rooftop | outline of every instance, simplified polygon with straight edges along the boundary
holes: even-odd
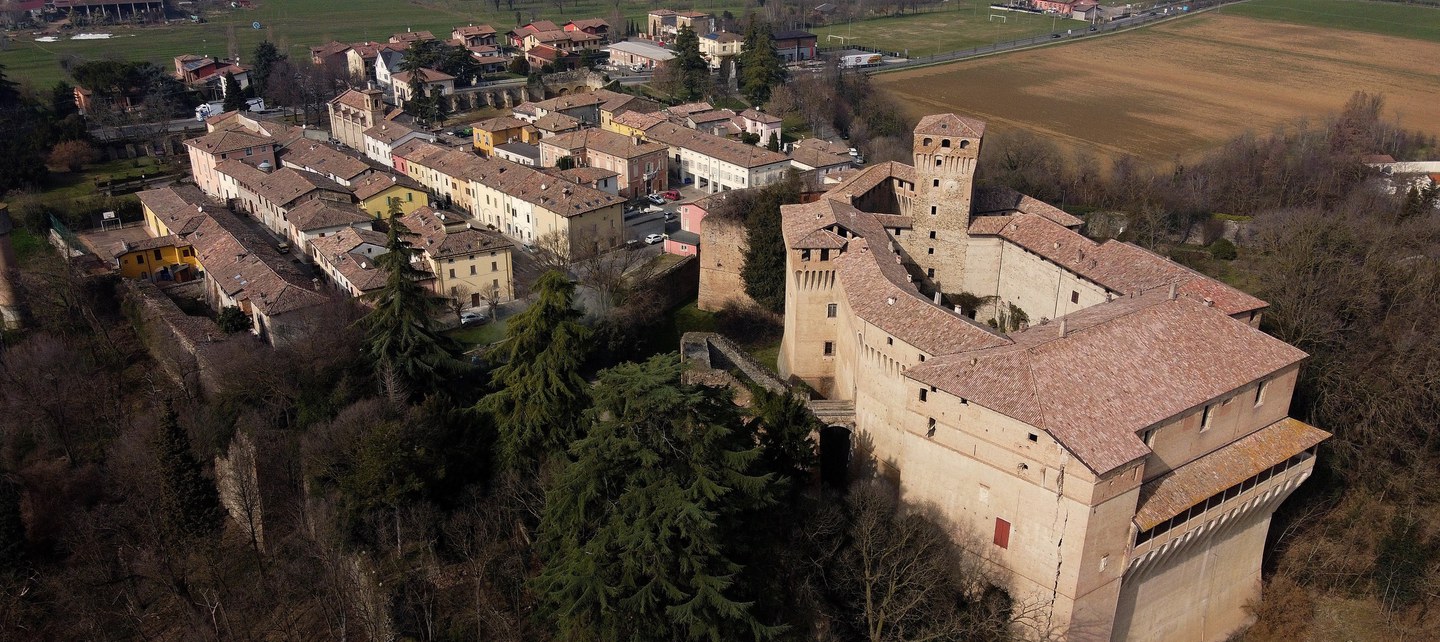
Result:
[[[624,159],[629,159],[656,153],[665,153],[667,146],[632,136],[627,136],[601,129],[585,129],[576,131],[554,135],[540,141],[541,148],[547,145],[566,150],[584,149]]]
[[[387,273],[376,264],[374,258],[383,252],[387,240],[385,234],[369,230],[353,228],[345,228],[333,234],[311,240],[316,257],[339,272],[351,286],[363,293],[378,289],[386,283]],[[378,253],[367,254],[361,249],[365,244],[381,247]]]
[[[667,122],[656,124],[644,132],[646,137],[666,144],[672,147],[679,147],[735,165],[746,168],[752,168],[781,163],[788,163],[789,159],[785,155],[762,148],[698,131]]]
[[[352,183],[352,188],[357,199],[366,200],[396,186],[407,188],[419,191],[425,191],[422,185],[407,176],[399,174],[381,173],[377,172],[363,177]]]
[[[513,243],[497,232],[472,228],[466,223],[464,228],[447,231],[448,228],[465,219],[458,214],[438,211],[424,205],[399,220],[416,237],[411,243],[412,247],[424,251],[433,258],[439,258],[503,250],[513,247]]]

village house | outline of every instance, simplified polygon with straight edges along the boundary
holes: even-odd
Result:
[[[581,120],[563,113],[554,112],[535,119],[534,128],[541,140],[560,134],[579,130],[584,124]]]
[[[400,52],[404,51],[404,46],[390,43],[371,42],[353,43],[350,48],[345,54],[347,71],[352,79],[363,84],[366,81],[376,80],[377,68],[377,62],[382,51],[395,52]]]
[[[679,208],[679,230],[666,234],[663,250],[667,253],[685,256],[700,254],[702,223],[712,209],[726,200],[730,193],[722,191],[691,202],[683,203]],[[743,263],[743,249],[740,255]]]
[[[466,218],[456,214],[422,207],[400,219],[400,223],[414,236],[409,239],[410,246],[421,252],[423,261],[434,276],[432,287],[437,294],[448,297],[458,297],[472,307],[479,307],[483,301],[506,302],[514,297],[511,255],[513,243],[500,234],[490,230],[473,228]]]
[[[279,157],[281,166],[293,168],[318,174],[347,187],[352,187],[355,182],[368,175],[385,172],[385,167],[376,161],[360,156],[357,152],[339,149],[325,142],[312,140],[302,140],[292,145]]]
[[[1251,620],[1245,607],[1260,596],[1262,555],[1272,512],[1314,469],[1316,446],[1330,435],[1286,415],[1304,353],[1258,330],[1263,301],[1121,240],[1093,241],[1078,233],[1079,218],[1005,188],[974,188],[973,178],[986,124],[946,113],[922,118],[913,133],[913,165],[884,163],[869,167],[810,203],[782,206],[782,229],[787,249],[785,323],[778,366],[781,377],[801,379],[824,398],[828,424],[819,434],[823,478],[844,479],[851,458],[871,460],[911,503],[933,506],[966,548],[1005,574],[1010,595],[1070,639],[1222,641]],[[983,300],[975,310],[949,306],[946,297],[962,292]]]
[[[464,47],[489,46],[496,46],[497,31],[487,24],[456,27],[452,32],[452,39],[459,40]]]
[[[382,122],[388,109],[383,100],[383,92],[372,87],[364,89],[348,89],[330,101],[327,106],[329,117],[331,137],[353,149],[366,149],[364,133]]]
[[[567,32],[581,32],[595,37],[599,39],[601,43],[608,42],[609,38],[610,26],[605,20],[598,18],[588,18],[590,19],[573,20],[566,23],[561,28]]]
[[[500,159],[530,167],[537,167],[539,163],[540,153],[538,146],[521,142],[513,142],[501,145],[497,145],[494,149],[494,158]]]
[[[772,38],[776,52],[785,63],[792,63],[813,60],[816,55],[816,49],[818,37],[814,34],[803,30],[782,30],[773,32]]]
[[[394,75],[401,72],[401,66],[406,50],[397,45],[378,48],[374,64],[373,76],[378,87],[390,92],[394,91]]]
[[[158,283],[191,281],[198,278],[200,267],[191,244],[174,234],[132,241],[121,241],[113,249],[112,262],[122,278],[148,280]]]
[[[387,167],[394,168],[393,148],[411,140],[420,140],[435,142],[437,137],[429,132],[392,120],[385,120],[363,131],[364,152],[367,157]]]
[[[702,33],[699,36],[699,47],[701,55],[706,59],[712,69],[718,69],[724,59],[738,56],[743,48],[743,37],[737,34],[722,31]]]
[[[618,194],[627,198],[635,198],[668,189],[666,165],[668,147],[636,136],[625,136],[601,129],[586,129],[550,137],[540,141],[541,167],[555,167],[561,158],[570,157],[576,166],[599,168],[618,173]]]
[[[435,40],[433,33],[429,31],[414,31],[407,28],[407,31],[394,34],[389,38],[389,42],[395,44],[399,44],[408,46],[416,42],[424,41]]]
[[[278,154],[282,148],[303,139],[303,130],[277,122],[259,120],[239,112],[229,112],[206,119],[208,134],[185,141],[193,180],[204,192],[213,196],[219,194],[219,177],[215,170],[218,163],[233,159],[255,167],[263,165],[273,168],[278,166]]]
[[[428,195],[422,185],[405,175],[376,173],[366,176],[351,186],[360,209],[378,219],[387,217],[392,205],[398,205],[402,214],[407,214],[428,204]]]
[[[220,191],[216,195],[236,210],[252,215],[278,236],[285,238],[296,247],[303,249],[309,240],[347,226],[370,227],[372,218],[353,206],[353,196],[348,188],[321,175],[288,167],[271,171],[256,168],[235,159],[218,163],[216,171],[220,178]]]
[[[839,172],[853,167],[855,158],[849,154],[849,148],[844,145],[816,138],[806,138],[790,145],[791,160],[797,169],[814,173],[820,177]]]
[[[348,296],[358,298],[382,288],[387,281],[387,272],[377,266],[375,259],[387,252],[386,247],[387,239],[384,233],[365,229],[347,228],[327,237],[314,239],[311,244],[311,256],[319,272],[323,274],[334,288]],[[428,287],[430,279],[423,281]]]
[[[506,33],[507,44],[512,47],[523,50],[525,46],[525,40],[527,36],[540,33],[563,32],[563,28],[551,21],[544,20],[529,23],[517,27]]]
[[[412,83],[412,77],[419,76],[414,81],[419,83],[428,97],[437,94],[447,96],[454,94],[455,84],[455,77],[434,69],[423,68],[415,72],[400,72],[393,75],[393,93],[397,108],[404,109],[404,104],[412,99],[415,94],[415,83]]]
[[[740,133],[747,133],[758,137],[756,145],[767,146],[773,138],[777,144],[782,136],[782,119],[777,116],[760,111],[754,108],[745,110],[732,119],[732,123],[739,129]]]
[[[725,190],[764,186],[782,180],[791,167],[789,158],[781,154],[733,140],[700,132],[671,122],[663,122],[644,131],[644,138],[668,145],[670,153],[669,169],[672,176],[672,183],[692,184],[710,194]]]
[[[311,62],[317,67],[340,68],[348,68],[348,52],[352,49],[352,45],[347,44],[336,41],[331,41],[324,44],[310,48]]]
[[[589,187],[608,194],[619,195],[619,174],[615,171],[594,167],[576,167],[564,170],[549,168],[542,171],[579,185]]]
[[[673,41],[675,35],[682,27],[688,27],[696,33],[709,33],[715,31],[715,18],[708,13],[693,11],[676,11],[667,9],[651,10],[647,16],[647,34],[653,39],[664,41]]]
[[[485,156],[493,156],[495,146],[512,142],[537,143],[539,139],[538,133],[530,123],[510,116],[501,116],[476,122],[471,125],[473,141],[473,145],[476,151]]]
[[[653,69],[666,62],[675,58],[675,52],[650,42],[639,40],[627,40],[609,45],[609,60],[612,65],[625,66],[640,69]]]

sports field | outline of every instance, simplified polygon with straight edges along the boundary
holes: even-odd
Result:
[[[1040,34],[1051,33],[1053,29],[1083,29],[1086,24],[1076,21],[1021,12],[991,10],[983,0],[957,1],[942,3],[939,10],[838,24],[812,29],[819,37],[819,46],[859,45],[886,51],[906,53],[910,56],[924,56],[1024,38]]]
[[[1354,90],[1384,93],[1388,111],[1408,127],[1440,135],[1440,43],[1364,32],[1286,23],[1213,12],[1109,37],[928,68],[876,75],[876,83],[896,93],[911,115],[953,110],[988,120],[995,131],[1026,129],[1072,149],[1111,158],[1126,154],[1161,162],[1207,150],[1246,130],[1261,132],[1303,117],[1318,119],[1339,109]]]

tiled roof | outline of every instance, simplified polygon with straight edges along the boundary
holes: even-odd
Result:
[[[217,164],[216,171],[234,178],[236,182],[279,207],[285,207],[301,197],[319,190],[349,197],[353,194],[349,189],[321,175],[286,167],[267,173],[258,170],[244,163],[231,159]]]
[[[459,214],[438,212],[427,205],[401,218],[400,222],[416,237],[411,243],[412,247],[424,251],[433,258],[440,258],[509,249],[514,244],[497,232],[466,227],[452,231],[446,231],[446,223],[465,220]]]
[[[363,244],[379,245],[383,249],[387,240],[384,234],[369,230],[346,228],[326,237],[316,238],[311,241],[318,259],[332,266],[355,288],[364,293],[378,289],[386,283],[387,272],[378,266],[374,259],[378,254],[370,256],[356,250]]]
[[[539,148],[537,146],[521,142],[514,142],[495,146],[495,151],[501,151],[520,156],[535,160],[540,158]]]
[[[592,186],[596,183],[605,179],[618,177],[619,173],[614,171],[596,167],[577,167],[565,170],[560,170],[556,173],[562,178],[581,185]]]
[[[1127,243],[1113,239],[1098,243],[1041,215],[1022,213],[1006,217],[977,217],[972,223],[970,233],[974,235],[996,235],[1114,292],[1128,294],[1177,284],[1180,293],[1200,300],[1209,299],[1221,310],[1231,315],[1263,308],[1267,305],[1264,301],[1167,259]]]
[[[558,181],[535,169],[506,161],[493,161],[501,164],[502,171],[484,182],[501,192],[542,207],[561,216],[572,217],[622,203],[626,199],[582,185],[576,185],[567,181]]]
[[[171,232],[182,236],[194,231],[205,218],[209,209],[221,210],[216,206],[212,205],[200,190],[193,185],[175,185],[167,187],[139,192],[137,195],[143,206],[151,211]]]
[[[410,134],[418,132],[429,136],[428,132],[413,128],[406,124],[394,121],[384,121],[364,131],[362,135],[388,145],[392,145],[400,139]]]
[[[913,183],[913,168],[893,161],[892,162],[878,163],[860,170],[855,175],[831,190],[825,193],[824,198],[849,204],[854,199],[858,198],[878,187],[889,182],[894,178],[903,178],[902,170],[907,168],[911,170],[912,175],[908,180]]]
[[[319,141],[305,141],[287,149],[279,160],[284,163],[296,166],[325,175],[332,175],[348,181],[377,168],[354,153],[348,153]]]
[[[581,121],[571,116],[559,112],[555,112],[539,118],[535,121],[534,125],[538,130],[550,132],[563,132],[578,128]]]
[[[650,113],[660,111],[664,106],[655,101],[641,97],[603,89],[599,89],[592,93],[605,100],[599,106],[600,111],[612,114],[634,111]]]
[[[312,285],[289,260],[278,253],[269,238],[258,234],[228,211],[215,211],[210,213],[196,230],[187,237],[195,248],[197,257],[210,279],[231,298],[249,301],[262,312],[272,316],[323,303],[325,298],[311,289]]]
[[[1021,212],[1039,215],[1066,227],[1076,227],[1084,224],[1082,220],[1044,202],[1022,194],[1015,190],[1002,186],[974,188],[972,200],[972,213],[977,216],[1004,214],[1011,214]]]
[[[350,49],[351,45],[335,41],[331,41],[322,45],[311,47],[310,50],[312,57],[317,57],[324,58],[342,53]]]
[[[624,126],[643,131],[658,124],[666,121],[665,115],[661,113],[644,113],[636,111],[626,111],[616,115],[612,118],[612,122]]]
[[[373,220],[371,216],[362,211],[352,204],[341,204],[322,199],[311,199],[289,210],[286,215],[296,229],[305,232],[333,227],[348,226],[359,223],[367,223]]]
[[[715,108],[707,102],[692,102],[669,107],[664,110],[669,114],[682,117],[694,113],[711,111]]]
[[[984,121],[972,118],[964,117],[951,113],[927,115],[921,118],[914,131],[915,134],[921,134],[959,136],[977,138],[982,137],[986,126]]]
[[[481,25],[473,25],[457,27],[452,31],[453,35],[464,37],[469,36],[474,36],[493,35],[497,31],[486,23]]]
[[[377,173],[379,172],[362,177],[352,184],[352,188],[357,199],[362,201],[382,193],[387,190],[397,186],[424,192],[424,187],[409,177],[401,174]]]
[[[455,77],[437,70],[427,68],[423,68],[417,71],[421,77],[421,81],[427,83],[451,81],[455,80]],[[412,76],[412,72],[401,72],[393,75],[393,80],[397,83],[408,84]]]
[[[571,109],[594,106],[605,102],[612,97],[597,92],[591,92],[565,95],[537,102],[535,107],[549,111],[556,112]]]
[[[779,163],[788,163],[789,159],[782,154],[751,145],[701,132],[671,123],[660,123],[645,131],[646,137],[666,144],[672,147],[679,147],[735,165],[746,168],[752,168]]]
[[[157,237],[148,237],[134,241],[122,241],[115,244],[112,258],[118,258],[131,252],[141,252],[159,248],[184,246],[189,244],[184,242],[176,233]]]
[[[491,132],[522,128],[529,126],[529,122],[510,116],[499,116],[474,123],[470,126],[476,130],[481,130]]]
[[[447,152],[451,150],[426,140],[420,139],[412,139],[392,149],[392,155],[402,158],[412,163],[423,164],[433,157]]]
[[[568,151],[584,149],[623,159],[629,159],[656,153],[665,153],[667,149],[664,145],[634,137],[620,134],[601,129],[586,129],[557,135],[541,140],[540,147],[551,146]]]
[[[428,31],[409,31],[397,33],[391,36],[391,41],[395,43],[408,43],[423,40],[434,40],[435,38],[432,32]]]
[[[1135,522],[1142,530],[1149,529],[1225,490],[1327,439],[1331,434],[1292,418],[1287,417],[1150,481],[1141,487]]]
[[[1067,315],[1063,318],[1009,335],[1015,344],[984,351],[938,356],[907,370],[906,376],[1047,431],[1096,474],[1103,474],[1150,453],[1138,433],[1146,428],[1186,412],[1305,359],[1305,353],[1197,301],[1183,297],[1171,300],[1166,292],[1157,290],[1137,297],[1125,297]]]
[[[686,118],[695,125],[731,119],[737,115],[731,110],[715,110],[713,111],[691,113]]]
[[[798,141],[791,146],[791,159],[812,169],[816,169],[850,164],[852,159],[846,146],[816,138],[811,138]]]
[[[741,112],[740,117],[766,124],[776,124],[781,123],[783,119],[775,115],[759,111],[753,108]]]
[[[645,41],[629,40],[611,44],[609,48],[613,51],[643,56],[658,61],[670,60],[675,58],[675,53],[667,48]]]
[[[228,129],[221,129],[202,136],[185,141],[186,145],[213,155],[217,155],[246,149],[271,145],[276,142],[267,137],[242,130]]]
[[[608,28],[609,24],[605,20],[598,18],[590,18],[588,19],[573,20],[566,24],[581,28],[579,29],[602,27]]]
[[[783,30],[772,33],[772,39],[777,41],[781,40],[804,39],[814,39],[818,38],[815,34],[801,30]]]

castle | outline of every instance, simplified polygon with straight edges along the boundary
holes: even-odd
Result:
[[[914,131],[913,164],[887,163],[871,166],[812,202],[781,208],[787,249],[785,329],[778,366],[782,375],[803,380],[825,397],[821,462],[846,462],[854,449],[865,450],[910,502],[932,505],[948,520],[962,543],[1007,573],[1013,598],[1038,612],[1038,632],[1074,640],[1221,641],[1249,620],[1243,605],[1258,596],[1264,542],[1273,510],[1312,472],[1316,447],[1329,434],[1287,416],[1303,352],[1258,330],[1265,302],[1126,242],[1094,242],[1077,232],[1082,220],[1006,188],[976,188],[973,181],[985,123],[945,113],[924,117]]]

